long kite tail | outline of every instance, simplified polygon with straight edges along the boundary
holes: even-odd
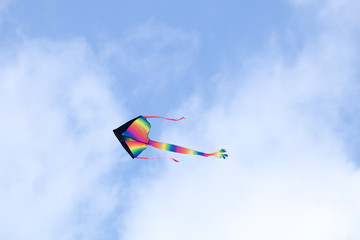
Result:
[[[179,121],[183,119],[185,119],[185,117],[182,117],[178,119],[167,118],[158,116],[144,116],[142,117],[147,119],[150,118],[159,118],[172,121]]]
[[[224,149],[222,149],[216,152],[212,153],[205,153],[190,149],[175,145],[171,144],[163,143],[151,140],[150,139],[148,145],[149,145],[155,148],[163,150],[175,152],[179,153],[186,154],[198,155],[206,157],[213,156],[220,158],[224,158],[228,157],[228,154],[226,154],[226,150]]]

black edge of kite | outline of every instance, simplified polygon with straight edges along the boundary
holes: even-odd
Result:
[[[121,138],[122,133],[127,130],[134,121],[143,116],[139,116],[129,121],[122,125],[118,128],[113,130],[114,133],[117,138],[121,144],[131,157],[134,159],[135,157],[132,153],[127,145]]]

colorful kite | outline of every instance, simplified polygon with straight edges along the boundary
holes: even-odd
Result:
[[[147,148],[147,145],[160,149],[179,153],[186,154],[198,155],[206,157],[213,156],[224,159],[229,155],[225,154],[224,148],[214,153],[205,153],[174,145],[172,144],[163,143],[152,140],[149,139],[148,134],[150,130],[151,124],[145,119],[154,118],[160,118],[173,121],[178,121],[184,119],[184,117],[177,119],[171,119],[162,117],[154,116],[139,116],[129,121],[118,128],[113,130],[115,135],[128,153],[132,158],[145,159],[153,159],[155,158],[138,157],[139,154]],[[177,162],[179,162],[175,158],[169,158]]]

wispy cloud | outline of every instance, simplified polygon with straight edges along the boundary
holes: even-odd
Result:
[[[316,26],[317,31],[309,35],[306,31],[302,48],[290,64],[286,60],[284,50],[278,45],[264,53],[259,53],[253,58],[236,63],[241,70],[220,73],[215,77],[218,84],[218,92],[213,97],[217,99],[215,106],[208,109],[201,104],[207,100],[195,96],[186,102],[177,112],[190,117],[187,123],[175,126],[181,131],[167,129],[164,134],[170,141],[210,151],[217,147],[226,147],[229,153],[228,160],[179,157],[185,160],[178,165],[170,165],[167,173],[154,182],[143,184],[127,220],[128,230],[124,235],[125,239],[297,239],[356,239],[360,237],[360,174],[347,148],[348,143],[340,131],[344,125],[343,109],[352,112],[358,108],[353,99],[359,99],[358,89],[359,35],[359,18],[351,12],[360,6],[356,1],[320,1],[315,4],[302,1],[302,5],[294,5],[308,17],[309,11],[313,13],[311,23]],[[339,28],[341,22],[345,28]],[[227,69],[237,69],[233,66]]]
[[[143,170],[132,169],[128,162],[121,164],[121,147],[110,130],[129,119],[128,115],[129,105],[144,104],[140,101],[133,101],[131,97],[152,92],[155,86],[167,85],[166,78],[176,81],[189,67],[198,42],[196,34],[190,33],[163,25],[149,22],[124,32],[123,38],[115,44],[110,44],[97,52],[82,38],[58,41],[42,39],[34,39],[24,36],[14,44],[1,48],[0,57],[0,128],[2,137],[0,139],[0,195],[5,197],[0,200],[1,223],[0,238],[9,239],[103,239],[107,236],[116,237],[117,229],[122,226],[120,213],[128,206],[129,194],[133,177]],[[133,78],[114,79],[114,65],[121,69],[116,74],[131,74]],[[116,64],[110,62],[115,59]]]
[[[122,181],[119,176],[115,182],[109,177],[118,162],[112,152],[119,145],[114,141],[111,131],[121,118],[119,109],[120,101],[116,105],[110,90],[111,77],[96,59],[94,54],[84,40],[79,39],[66,42],[51,42],[44,40],[28,40],[14,49],[2,50],[0,57],[0,115],[0,127],[1,131],[0,144],[0,213],[0,239],[103,239],[102,235],[107,234],[111,231],[109,220],[121,200],[119,189]]]

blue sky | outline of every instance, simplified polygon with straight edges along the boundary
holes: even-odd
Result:
[[[212,91],[210,84],[201,84],[219,72],[225,61],[231,61],[239,56],[246,57],[253,52],[264,48],[271,34],[281,34],[289,26],[288,22],[293,21],[292,11],[288,3],[281,1],[228,2],[228,3],[194,1],[181,2],[157,1],[146,2],[142,1],[129,3],[118,1],[99,2],[95,1],[16,1],[8,5],[10,13],[3,26],[9,35],[8,44],[14,42],[14,38],[28,37],[33,38],[44,38],[54,40],[66,40],[79,37],[84,39],[96,53],[103,50],[105,45],[111,42],[117,46],[126,39],[127,34],[137,28],[146,27],[163,28],[160,32],[144,38],[133,39],[125,43],[136,52],[143,51],[144,58],[156,54],[166,61],[172,61],[165,71],[161,62],[158,66],[137,66],[136,73],[124,71],[116,56],[106,59],[108,67],[116,77],[130,79],[139,84],[129,87],[133,89],[146,82],[145,78],[149,78],[147,71],[152,71],[157,67],[158,78],[167,78],[166,91],[164,86],[151,97],[156,105],[166,97],[175,95],[177,99],[182,97],[186,98],[194,92],[194,88],[202,88],[206,91]],[[169,41],[166,40],[167,31],[177,30],[180,34],[187,35],[185,39],[179,36]],[[140,102],[148,99],[146,94],[141,94]],[[177,69],[183,65],[187,65],[183,71]],[[168,111],[171,104],[163,111]],[[183,91],[176,91],[180,87]],[[142,106],[135,105],[136,109]],[[146,107],[139,112],[150,108]]]
[[[355,0],[224,1],[55,1],[0,0],[0,197],[0,239],[7,239],[214,239],[350,239],[358,239],[360,219],[359,124],[359,62],[360,4]],[[137,115],[186,116],[186,120],[176,123],[153,119],[150,138],[208,152],[226,148],[229,153],[229,159],[204,158],[164,152],[149,148],[141,154],[145,157],[176,157],[181,163],[163,160],[131,160],[113,135],[112,130]]]

